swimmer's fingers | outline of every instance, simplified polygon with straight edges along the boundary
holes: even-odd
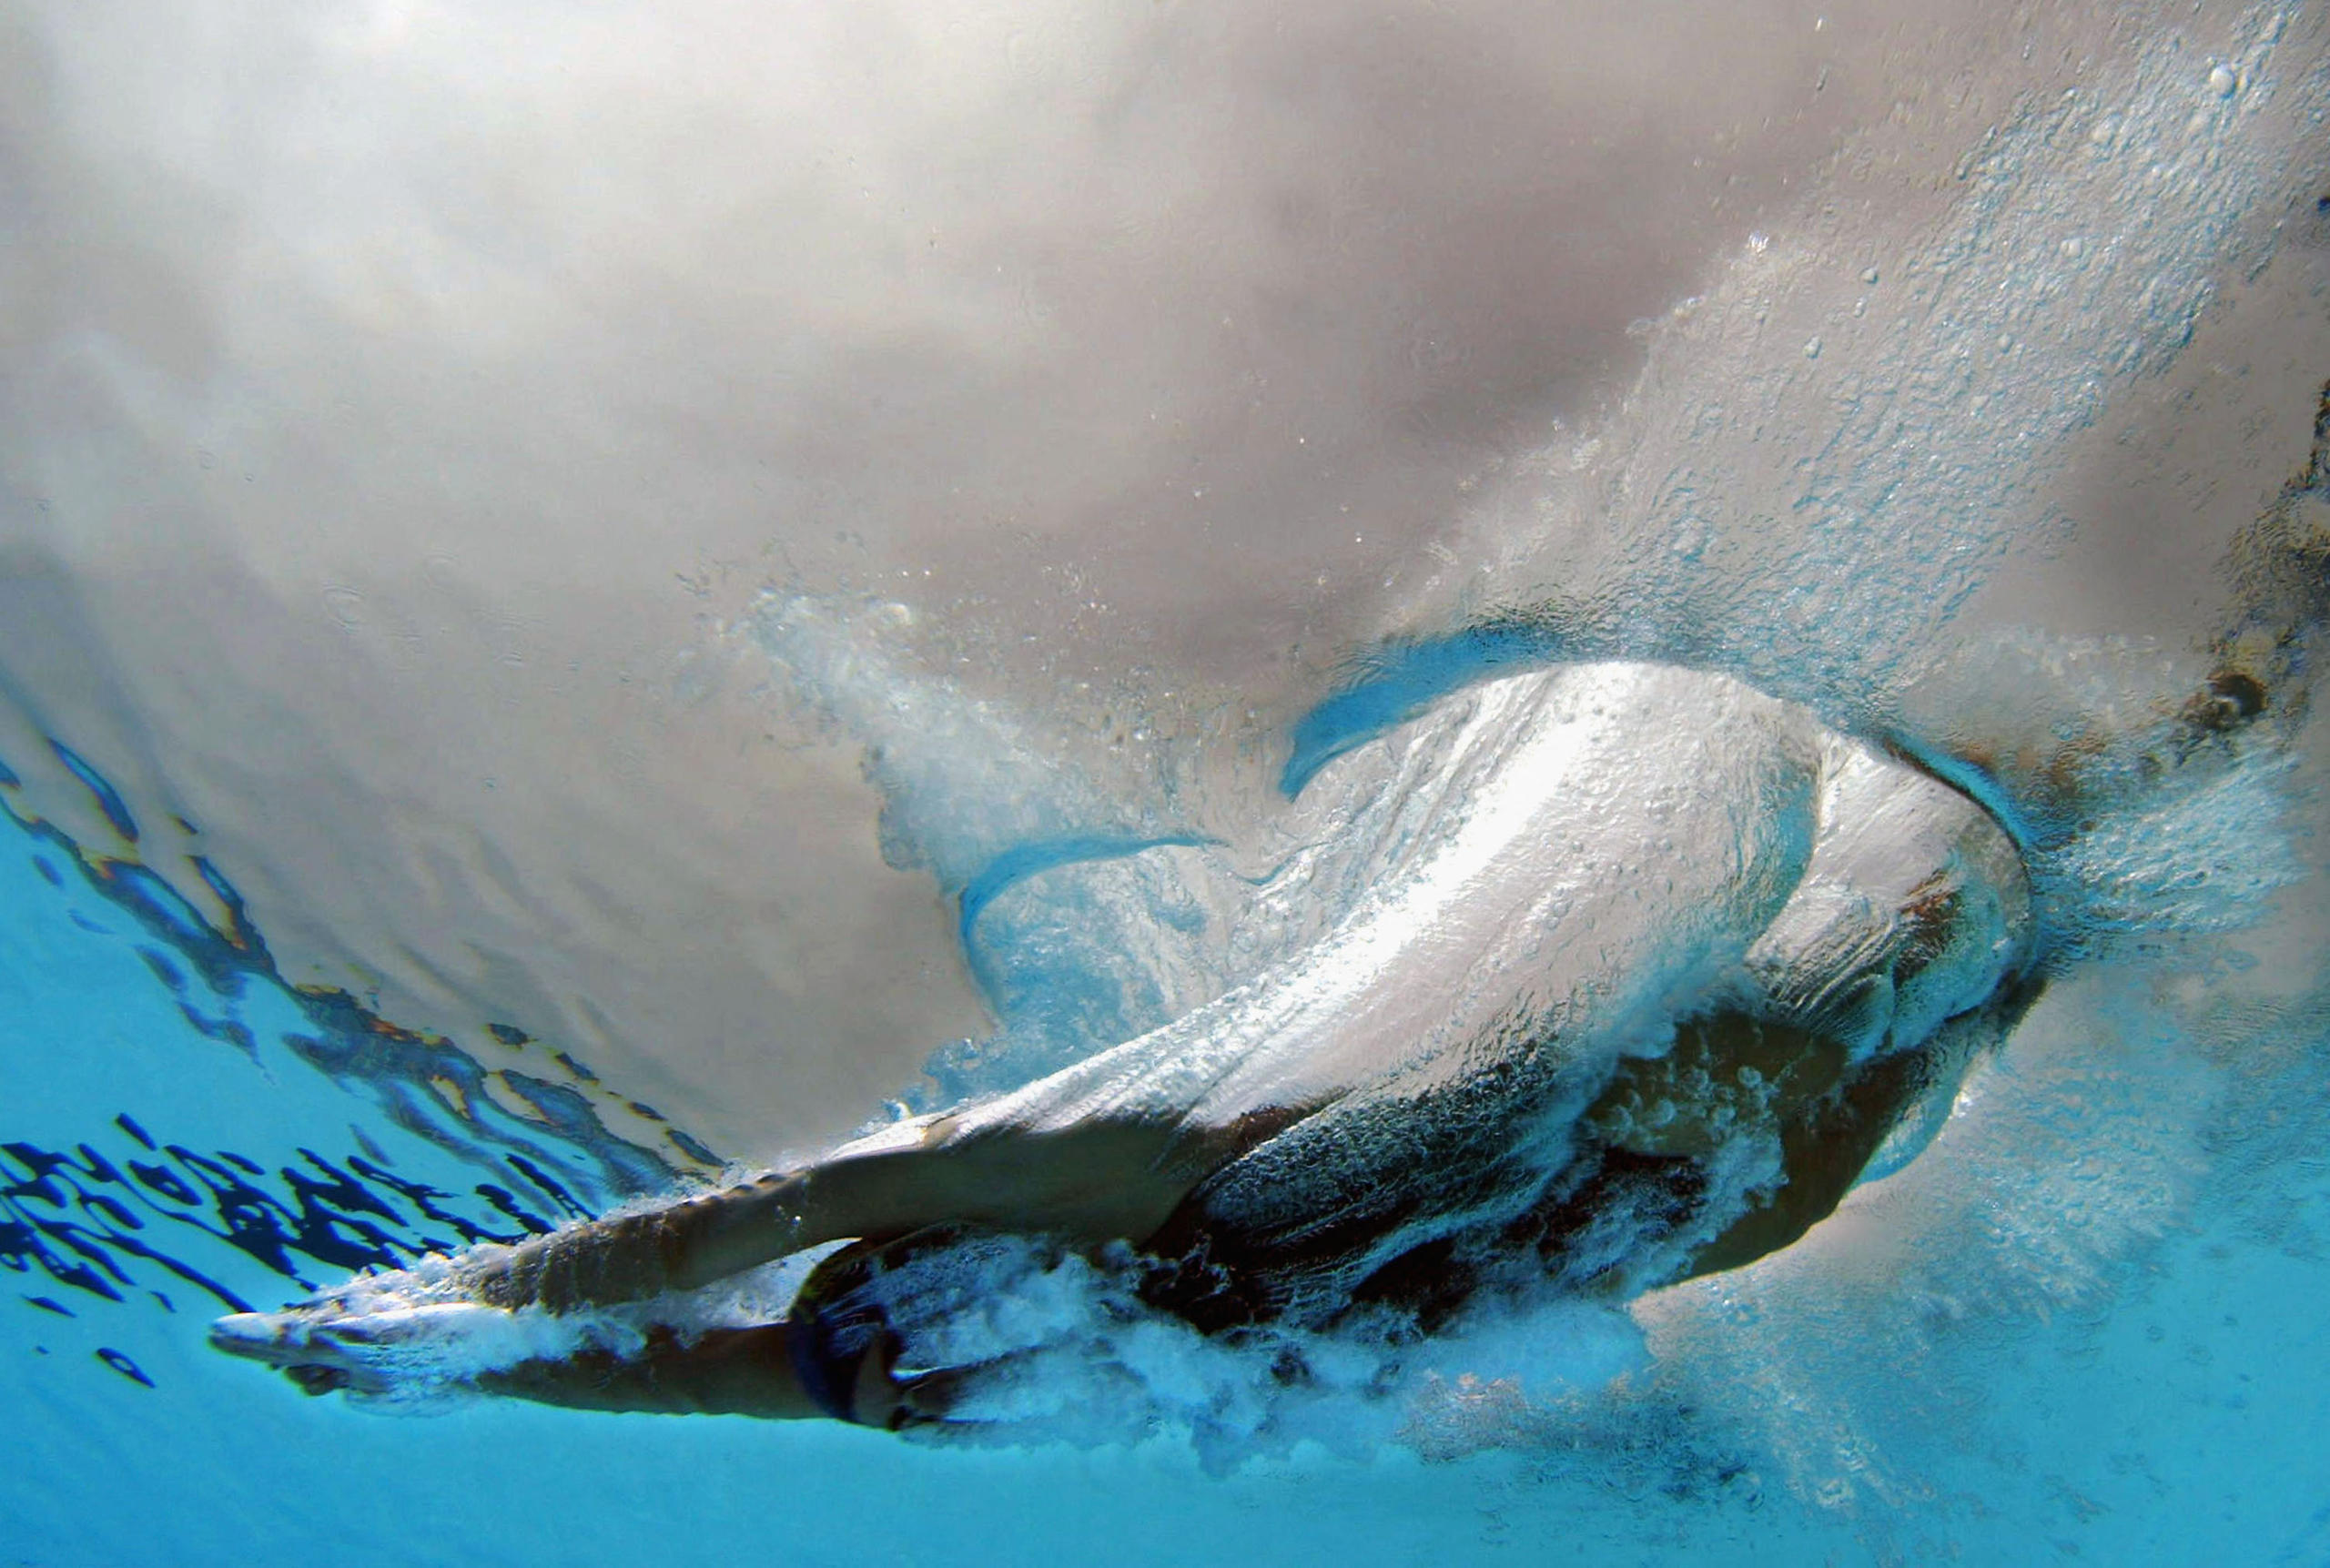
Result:
[[[896,1381],[897,1414],[894,1419],[893,1431],[908,1426],[952,1422],[962,1398],[979,1376],[992,1372],[997,1363],[989,1362],[963,1367],[950,1367],[919,1373]]]
[[[967,1381],[983,1370],[980,1365],[900,1373],[898,1367],[903,1347],[896,1333],[885,1330],[859,1363],[851,1391],[850,1413],[853,1422],[893,1431],[944,1422]]]
[[[902,1388],[893,1372],[902,1351],[897,1335],[885,1330],[858,1361],[848,1401],[849,1417],[855,1423],[895,1430],[900,1423]]]
[[[987,1370],[991,1363],[900,1372],[903,1345],[897,1333],[885,1330],[859,1359],[850,1387],[847,1414],[853,1423],[893,1431],[948,1421],[950,1412],[967,1382]]]
[[[238,1313],[217,1320],[210,1331],[209,1343],[223,1353],[258,1362],[284,1373],[307,1394],[318,1395],[341,1390],[367,1392],[385,1392],[390,1382],[374,1364],[370,1336],[350,1324],[319,1321],[312,1312],[296,1310],[277,1313]]]
[[[969,1413],[967,1408],[982,1384],[1035,1361],[1040,1352],[1029,1349],[981,1361],[898,1374],[893,1370],[890,1381],[894,1390],[887,1425],[892,1431],[933,1425],[960,1427],[1000,1425],[999,1421]]]

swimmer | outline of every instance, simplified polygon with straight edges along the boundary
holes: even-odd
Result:
[[[1781,1248],[1833,1209],[1879,1145],[1920,1105],[1949,1093],[1967,1057],[2010,1025],[2033,988],[2031,896],[2015,845],[1974,802],[1921,772],[1727,677],[1651,664],[1599,663],[1534,673],[1477,691],[1447,741],[1452,806],[1410,868],[1303,956],[1181,1019],[1003,1098],[902,1123],[795,1171],[461,1259],[455,1273],[469,1310],[566,1314],[696,1291],[810,1246],[852,1240],[814,1271],[784,1321],[694,1334],[651,1320],[636,1347],[524,1362],[474,1380],[482,1391],[601,1408],[829,1416],[876,1424],[939,1418],[978,1367],[891,1377],[907,1328],[867,1308],[866,1282],[922,1249],[1008,1232],[1097,1257],[1115,1247],[1148,1304],[1217,1334],[1276,1321],[1322,1327],[1359,1308],[1403,1312],[1427,1331],[1475,1291],[1511,1289],[1526,1271],[1578,1291],[1623,1295]],[[225,1319],[219,1347],[281,1365],[309,1390],[361,1384],[373,1323],[326,1302],[309,1311]]]
[[[216,1346],[281,1369],[309,1392],[393,1391],[396,1345],[437,1322],[522,1324],[619,1312],[627,1330],[464,1375],[474,1391],[577,1408],[838,1420],[890,1428],[947,1423],[994,1364],[931,1364],[957,1300],[888,1288],[922,1260],[1009,1237],[1109,1271],[1148,1308],[1218,1336],[1370,1319],[1425,1335],[1478,1296],[1538,1289],[1616,1300],[1782,1249],[1832,1210],[1874,1162],[1897,1167],[1931,1135],[1970,1059],[2006,1037],[2044,982],[2025,845],[1965,789],[1725,675],[1648,663],[1598,662],[1542,670],[1474,689],[1435,718],[1447,803],[1394,875],[1306,952],[1182,1018],[1009,1094],[900,1123],[796,1169],[401,1275],[371,1276],[283,1312],[221,1319]],[[2325,531],[2313,518],[2330,472],[2316,457],[2235,551],[2253,611],[2212,649],[2223,667],[2144,744],[2154,772],[2224,744],[2299,679],[2325,590]],[[705,1326],[679,1304],[789,1255],[837,1241],[779,1316]],[[2029,774],[2060,819],[2093,784],[2078,744]]]

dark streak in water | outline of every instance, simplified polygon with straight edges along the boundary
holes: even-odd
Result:
[[[497,1210],[516,1220],[530,1232],[538,1233],[546,1231],[552,1228],[548,1222],[519,1206],[517,1199],[507,1189],[492,1184],[480,1184],[477,1189]]]
[[[99,1360],[124,1377],[150,1389],[156,1386],[151,1380],[127,1353],[109,1348],[100,1348],[95,1353]]]
[[[580,1203],[567,1189],[531,1162],[521,1156],[510,1155],[507,1162],[529,1181],[550,1197],[572,1218],[588,1218],[590,1211]]]
[[[164,1157],[152,1162],[127,1153],[118,1162],[86,1142],[68,1154],[18,1141],[0,1148],[0,1265],[22,1274],[37,1268],[56,1284],[115,1302],[125,1301],[138,1263],[150,1263],[204,1290],[229,1310],[248,1310],[248,1304],[218,1277],[225,1260],[206,1267],[182,1255],[196,1233],[305,1287],[305,1261],[344,1270],[400,1267],[427,1253],[482,1242],[511,1242],[552,1228],[497,1184],[481,1182],[467,1201],[420,1182],[394,1178],[358,1155],[337,1163],[309,1148],[274,1172],[231,1150],[205,1154],[176,1143],[160,1146],[126,1115],[115,1122],[139,1149]],[[49,1297],[25,1296],[27,1304],[71,1316],[71,1310]],[[167,1310],[177,1310],[168,1297],[147,1287],[147,1293]]]
[[[137,949],[139,957],[161,983],[173,992],[183,993],[187,986],[187,976],[170,958],[158,949],[152,946],[141,945]]]
[[[140,837],[138,826],[117,793],[99,773],[71,749],[52,738],[49,744],[56,755],[88,792],[116,833],[127,843],[135,844]]]
[[[248,1027],[238,1020],[208,1017],[188,1004],[181,1002],[179,1010],[190,1027],[202,1036],[231,1045],[256,1061],[258,1049],[257,1040]]]
[[[720,1163],[719,1157],[706,1146],[683,1130],[674,1128],[666,1130],[666,1138],[687,1158],[702,1165],[715,1166]]]

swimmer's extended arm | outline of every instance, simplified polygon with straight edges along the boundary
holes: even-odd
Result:
[[[619,1413],[734,1415],[767,1420],[837,1420],[889,1430],[944,1421],[962,1389],[982,1368],[944,1369],[907,1377],[894,1375],[896,1344],[885,1339],[844,1371],[847,1386],[826,1388],[820,1398],[805,1386],[790,1340],[797,1327],[775,1324],[712,1330],[686,1336],[660,1324],[649,1330],[643,1348],[629,1357],[593,1348],[564,1359],[531,1361],[479,1374],[470,1383],[481,1393],[565,1408]]]
[[[689,1340],[661,1326],[652,1330],[642,1351],[627,1359],[596,1348],[562,1360],[537,1360],[480,1374],[471,1383],[485,1393],[568,1408],[609,1411],[677,1414],[734,1414],[771,1420],[817,1419],[828,1414],[805,1390],[787,1353],[785,1326],[770,1325],[738,1329],[713,1329]]]
[[[706,1285],[826,1239],[808,1220],[807,1178],[776,1175],[658,1208],[563,1229],[475,1261],[466,1273],[471,1293],[491,1305],[510,1309],[539,1305],[555,1311],[620,1303]]]
[[[986,1129],[966,1138],[943,1120],[929,1126],[920,1144],[852,1154],[653,1209],[561,1230],[475,1262],[467,1273],[470,1290],[487,1304],[512,1309],[538,1305],[558,1311],[643,1300],[670,1291],[697,1289],[826,1241],[856,1238],[887,1239],[940,1223],[1046,1232],[1077,1243],[1145,1239],[1165,1222],[1200,1173],[1170,1174],[1163,1159],[1173,1135],[1169,1125],[1105,1120],[1058,1130]]]
[[[794,1327],[774,1324],[711,1330],[687,1337],[660,1324],[649,1330],[644,1347],[630,1357],[594,1348],[560,1360],[536,1360],[479,1374],[470,1383],[483,1393],[565,1408],[623,1413],[734,1415],[767,1420],[845,1419],[854,1423],[886,1428],[942,1419],[957,1378],[945,1372],[903,1381],[893,1378],[894,1348],[884,1342],[856,1365],[850,1387],[827,1390],[823,1401],[805,1387],[789,1343]]]

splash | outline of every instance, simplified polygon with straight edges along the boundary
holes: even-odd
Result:
[[[1354,1371],[1328,1405],[1401,1391],[1360,1446],[1397,1433],[1436,1453],[1661,1425],[1687,1402],[1727,1411],[1722,1436],[1811,1500],[1905,1502],[1947,1461],[1876,1411],[1855,1334],[1906,1313],[1901,1369],[1911,1404],[1970,1424],[1947,1324],[2010,1325],[2107,1300],[2196,1192],[2219,1119],[2238,1118],[2193,1043],[2234,1034],[2303,1054],[2319,1042],[2279,1011],[2236,1027],[2163,994],[2244,966],[2240,940],[2306,873],[2292,804],[2306,797],[2291,728],[2188,744],[2190,707],[2227,649],[1966,625],[1967,609],[2017,553],[2065,537],[2056,481],[2077,444],[2180,362],[2225,286],[2271,265],[2278,217],[2301,194],[2279,143],[2325,94],[2324,65],[2287,45],[2287,17],[2258,11],[2237,23],[2238,47],[2207,56],[2172,35],[2057,101],[2021,103],[1962,158],[1945,221],[1886,256],[1854,256],[1838,222],[1756,245],[1655,329],[1647,369],[1596,434],[1547,445],[1469,521],[1479,570],[1421,592],[1402,617],[1415,629],[1353,655],[1342,685],[1292,727],[1272,801],[1252,790],[1226,809],[1185,756],[1113,799],[1069,725],[956,699],[866,603],[787,594],[738,632],[769,652],[804,702],[860,738],[892,806],[898,856],[935,867],[963,900],[963,936],[1001,1024],[996,1037],[940,1051],[919,1105],[1003,1093],[1233,990],[1349,915],[1454,800],[1444,746],[1481,684],[1552,661],[1632,656],[1729,672],[1916,758],[1990,806],[2030,859],[2060,1000],[1891,1157],[1824,1236],[1760,1267],[1637,1304],[1659,1361],[1644,1375],[1534,1373],[1458,1329],[1445,1366],[1346,1343]],[[1050,1370],[1013,1386],[1119,1431],[1166,1417],[1250,1452],[1303,1427],[1274,1372],[1288,1347],[1190,1343],[1160,1361],[1110,1340],[1093,1364],[1057,1365],[1073,1334],[1137,1320],[1146,1346],[1180,1343],[1073,1264],[1019,1261],[1012,1280],[1080,1303],[1016,1342]],[[1853,1256],[1945,1255],[1987,1211],[1993,1228],[1912,1286]],[[1596,1334],[1540,1299],[1520,1319],[1586,1346]],[[2084,789],[2077,812],[2047,771],[2069,756]],[[2281,670],[2283,713],[2303,711],[2304,671]],[[2235,552],[2235,618],[2261,602]],[[2278,505],[2313,504],[2305,479]]]
[[[1565,657],[1651,656],[1726,670],[1865,732],[1895,725],[1914,686],[1957,646],[1952,624],[2013,553],[2062,540],[2058,481],[2078,440],[2178,362],[2226,280],[2255,276],[2272,258],[2280,217],[2302,193],[2275,144],[2294,133],[2288,110],[2322,98],[2324,66],[2284,49],[2285,15],[2257,10],[2234,25],[2237,53],[2210,61],[2173,33],[2057,100],[2021,102],[1960,158],[1946,217],[1923,235],[1886,238],[1889,254],[1871,255],[1833,211],[1748,249],[1656,329],[1644,372],[1600,432],[1543,450],[1473,521],[1483,566],[1459,585],[1464,612],[1507,648],[1530,637]],[[1880,130],[1845,153],[1844,165],[1882,167],[1889,150]],[[1427,596],[1411,614],[1445,613]]]

